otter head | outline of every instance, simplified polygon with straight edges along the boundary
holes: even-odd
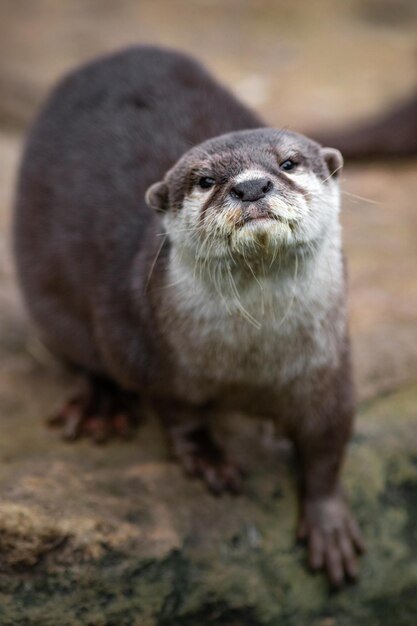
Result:
[[[342,156],[336,149],[326,148],[303,136],[286,130],[259,129],[231,133],[211,139],[189,150],[166,175],[163,181],[155,183],[147,191],[146,198],[148,205],[160,213],[172,246],[182,253],[182,257],[217,262],[243,259],[247,262],[256,259],[278,259],[281,252],[297,249],[313,250],[332,228],[338,224],[339,194],[336,178],[343,164]]]

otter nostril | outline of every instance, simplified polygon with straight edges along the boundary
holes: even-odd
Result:
[[[231,195],[237,199],[243,199],[244,195],[244,191],[241,190],[237,187],[235,187],[231,189]]]
[[[267,193],[271,190],[273,186],[272,181],[268,180],[262,188],[262,192],[266,194]]]

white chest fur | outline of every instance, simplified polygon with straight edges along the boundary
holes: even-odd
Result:
[[[339,242],[326,245],[301,271],[295,266],[293,272],[283,275],[278,272],[263,278],[256,278],[241,291],[232,277],[226,290],[224,285],[209,289],[189,270],[171,258],[170,286],[165,291],[166,304],[163,308],[170,316],[164,320],[165,333],[176,363],[176,387],[179,393],[186,392],[188,397],[193,394],[195,401],[203,401],[226,385],[249,385],[265,389],[272,386],[278,388],[306,374],[309,370],[336,364],[339,357],[340,340],[345,328],[344,306],[340,307],[343,296],[343,270]]]

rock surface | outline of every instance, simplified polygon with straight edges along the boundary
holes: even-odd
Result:
[[[367,540],[368,551],[362,561],[360,583],[332,596],[323,578],[306,573],[304,549],[294,543],[297,501],[295,468],[290,448],[271,438],[268,427],[234,415],[221,427],[224,440],[250,472],[241,497],[212,498],[199,483],[186,480],[170,457],[161,428],[149,410],[134,440],[95,447],[88,443],[64,444],[43,423],[74,381],[38,343],[23,310],[13,276],[9,240],[13,183],[26,124],[51,83],[67,68],[98,53],[141,39],[180,47],[198,55],[243,98],[259,108],[272,123],[300,129],[348,121],[388,103],[411,89],[414,66],[415,3],[402,0],[303,3],[303,9],[293,3],[204,0],[143,1],[99,2],[36,0],[18,3],[7,0],[0,5],[0,82],[2,93],[0,108],[0,515],[0,625],[5,626],[28,625],[153,626],[282,626],[414,626],[417,612],[417,216],[417,163],[347,168],[343,176],[345,241],[350,270],[350,304],[355,366],[361,403],[355,436],[351,444],[344,473],[346,488]]]

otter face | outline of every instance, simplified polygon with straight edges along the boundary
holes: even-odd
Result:
[[[189,150],[166,175],[163,181],[152,185],[146,195],[148,205],[163,214],[163,221],[173,246],[204,259],[271,257],[276,258],[282,250],[302,247],[312,249],[338,221],[339,193],[335,179],[343,164],[342,156],[337,150],[325,148],[301,135],[283,130],[261,129],[252,131],[239,131],[211,139]]]

